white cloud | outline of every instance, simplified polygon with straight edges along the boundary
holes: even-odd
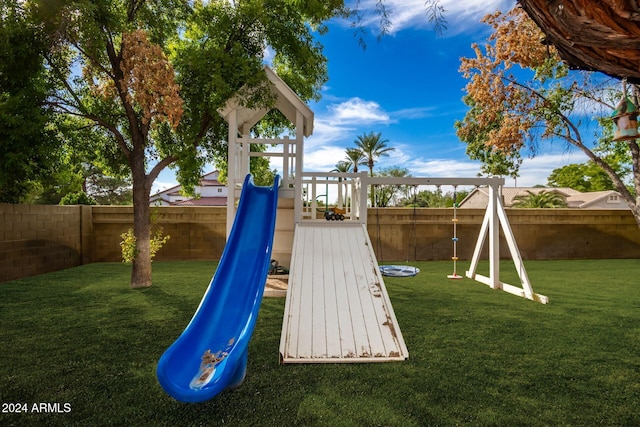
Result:
[[[390,116],[396,121],[402,119],[419,119],[433,116],[440,107],[416,107],[414,108],[409,108],[403,109],[396,111],[390,113]],[[441,114],[448,114],[446,113],[438,113]]]
[[[304,157],[304,171],[316,171],[327,172],[335,168],[335,166],[340,160],[344,160],[345,156],[345,149],[337,146],[323,146],[309,151],[305,150]]]
[[[304,145],[305,153],[311,151],[317,150],[317,149],[337,144],[344,140],[346,135],[353,135],[356,128],[345,125],[344,126],[332,121],[331,119],[317,117],[314,121],[314,131],[312,136],[304,140]]]
[[[476,177],[480,169],[479,164],[468,160],[438,159],[432,159],[428,160],[420,159],[416,159],[409,162],[408,167],[412,172],[412,175],[418,177]]]
[[[306,171],[328,171],[334,168],[337,162],[345,159],[345,149],[349,146],[353,146],[357,135],[363,128],[363,124],[368,129],[373,125],[385,125],[397,122],[402,119],[407,120],[423,118],[431,114],[432,108],[426,107],[409,108],[390,112],[384,110],[380,104],[375,101],[355,97],[330,104],[324,110],[317,113],[314,123],[314,132],[312,136],[305,140],[305,155],[304,162]],[[416,157],[411,151],[410,147],[394,142],[395,151],[390,152],[389,156],[380,159],[377,166],[381,168],[398,165],[403,165]]]
[[[370,124],[375,123],[389,123],[391,120],[389,114],[382,110],[380,106],[377,102],[363,100],[357,97],[355,97],[343,102],[329,105],[327,108],[330,113],[330,121],[334,124],[341,124],[345,123],[350,124],[366,123]]]
[[[458,177],[472,178],[477,177],[482,167],[479,162],[463,158],[459,160],[442,158],[432,159],[426,159],[419,156],[414,147],[399,145],[389,157],[380,159],[377,165],[381,168],[396,165],[400,165],[407,168],[414,177],[437,177],[441,178]],[[546,185],[548,177],[554,169],[573,163],[582,163],[588,160],[584,154],[576,150],[568,152],[538,155],[532,158],[524,158],[520,170],[520,176],[515,180],[507,177],[505,181],[506,186],[532,187],[536,185]]]
[[[317,114],[314,123],[314,132],[312,136],[305,140],[304,151],[304,168],[308,171],[328,171],[334,168],[337,162],[344,159],[346,146],[353,143],[359,126],[365,124],[389,124],[392,120],[389,113],[385,112],[377,102],[354,97],[344,101],[329,104],[324,112]]]
[[[516,3],[514,0],[440,0],[439,4],[444,8],[444,17],[446,21],[447,29],[443,35],[447,36],[462,32],[477,24],[487,14],[498,10],[507,11],[514,7]],[[425,0],[384,0],[384,4],[389,12],[392,25],[391,32],[397,32],[407,28],[431,28],[433,24],[428,21]],[[363,25],[374,28],[376,32],[380,24],[380,18],[376,11],[377,0],[362,0],[359,7],[364,13],[365,19]]]
[[[263,60],[267,65],[272,66],[273,61],[275,57],[275,50],[270,46],[265,46],[264,50],[263,51]]]

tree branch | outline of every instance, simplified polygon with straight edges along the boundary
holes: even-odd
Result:
[[[71,42],[72,46],[76,49],[85,57],[90,61],[92,65],[96,66],[99,70],[103,72],[108,76],[113,79],[114,77],[110,70],[102,66],[102,64],[98,61],[93,61],[93,58],[78,44],[72,41]]]
[[[160,172],[170,165],[179,159],[175,156],[167,156],[155,165],[148,174],[146,178],[148,187],[151,188],[152,183],[156,180]]]
[[[62,84],[71,97],[75,103],[75,105],[67,100],[54,94],[53,97],[58,99],[74,107],[78,110],[82,112],[86,112],[86,109],[82,102],[81,98],[76,94],[73,88],[64,75],[52,62],[48,55],[44,55],[45,59],[53,73]]]
[[[634,198],[613,168],[600,157],[587,147],[580,141],[568,138],[561,134],[555,133],[553,134],[566,140],[571,144],[578,148],[582,152],[592,161],[601,168],[602,168],[612,181],[616,189],[627,203],[635,203]],[[635,172],[633,176],[636,176]]]
[[[202,140],[206,134],[213,120],[213,116],[209,113],[205,112],[202,117],[200,125],[200,129],[196,135],[194,145],[198,145],[200,140]]]
[[[130,0],[129,2],[127,16],[127,21],[129,22],[133,22],[135,18],[135,17],[145,2],[145,0]]]
[[[575,138],[571,137],[570,133],[566,136],[562,137],[567,139],[571,144],[573,140],[582,145],[582,141],[579,129],[573,123],[566,115],[559,110],[553,107],[550,101],[541,93],[515,80],[503,75],[498,75],[492,72],[492,74],[497,76],[523,89],[535,97],[541,99],[545,107],[549,108],[557,114],[568,129],[574,133]]]
[[[135,149],[136,142],[135,131],[141,132],[137,116],[133,107],[127,97],[127,89],[123,86],[124,74],[120,67],[122,60],[122,48],[120,54],[116,53],[114,44],[111,36],[107,31],[106,35],[108,40],[106,48],[110,64],[114,74],[114,84],[125,111],[128,120],[131,128],[132,138],[132,142]]]

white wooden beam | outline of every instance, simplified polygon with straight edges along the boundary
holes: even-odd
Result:
[[[488,210],[490,214],[489,219],[489,276],[491,280],[491,285],[492,289],[501,289],[501,284],[499,276],[500,272],[499,228],[498,203],[499,193],[497,185],[489,185],[489,199]]]
[[[470,268],[466,273],[467,278],[476,279],[476,273],[482,250],[484,246],[488,230],[489,222],[489,218],[491,214],[488,208],[485,213],[478,237],[476,243],[470,266]]]
[[[227,206],[226,229],[226,233],[227,239],[230,234],[235,216],[235,186],[236,182],[235,178],[237,173],[238,162],[237,135],[237,110],[235,108],[228,113],[228,158],[227,165],[228,169],[227,174]]]
[[[440,185],[463,186],[500,185],[504,185],[505,179],[500,177],[476,178],[462,178],[450,177],[440,178],[418,177],[368,177],[368,185]]]

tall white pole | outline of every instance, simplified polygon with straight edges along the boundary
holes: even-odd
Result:
[[[301,220],[302,214],[302,202],[303,204],[302,187],[303,161],[303,150],[304,128],[304,118],[301,111],[296,111],[296,130],[295,153],[294,182],[294,221],[297,225]],[[313,212],[312,217],[316,214]]]
[[[235,179],[237,171],[238,154],[237,145],[237,109],[235,109],[229,114],[228,125],[228,163],[227,178],[227,206],[226,229],[226,233],[227,239],[230,234],[235,216],[235,191],[236,183]]]
[[[500,196],[499,185],[495,184],[491,184],[489,187],[489,210],[490,214],[489,221],[489,271],[490,287],[493,289],[501,289],[500,276],[500,261],[499,238],[499,232],[500,228],[498,212],[498,199]]]

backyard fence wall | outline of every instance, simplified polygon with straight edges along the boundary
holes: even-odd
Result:
[[[226,207],[203,207],[199,206],[177,207],[167,207],[152,207],[152,233],[161,227],[163,235],[171,236],[153,260],[196,260],[217,259],[221,256],[226,240]],[[133,227],[133,208],[128,206],[124,207],[116,206],[95,206],[92,210],[92,222],[93,226],[91,252],[90,256],[93,262],[118,261],[123,260],[120,245],[122,239],[121,234]]]
[[[526,260],[565,259],[640,258],[640,231],[630,211],[614,210],[550,209],[507,209],[507,215],[522,257]],[[449,260],[453,254],[453,234],[452,209],[433,209],[382,208],[368,210],[368,230],[378,261],[419,260]],[[471,260],[484,215],[484,210],[474,209],[458,209],[457,216],[458,257],[462,260]],[[508,246],[501,231],[500,254],[504,259],[509,256]],[[485,242],[484,257],[488,255],[488,237]]]
[[[91,261],[89,257],[83,258],[90,243],[90,222],[91,206],[57,206],[0,204],[0,282],[67,268]]]
[[[62,269],[93,262],[121,262],[120,235],[133,225],[133,207],[99,206],[56,206],[0,204],[0,282]],[[565,259],[640,258],[640,231],[630,211],[561,209],[509,209],[507,213],[523,259]],[[452,257],[452,209],[377,208],[368,210],[368,230],[378,261],[431,260],[446,260]],[[171,238],[156,256],[155,260],[196,260],[219,259],[225,244],[226,226],[226,207],[154,207],[155,227],[163,227],[163,233]],[[458,254],[461,260],[471,259],[485,210],[458,209]],[[273,257],[287,267],[291,255],[281,248],[289,246],[293,239],[293,230],[281,224],[283,219],[290,221],[293,217],[293,204],[286,201],[279,209]],[[508,257],[508,249],[505,241],[501,239],[501,257]]]

